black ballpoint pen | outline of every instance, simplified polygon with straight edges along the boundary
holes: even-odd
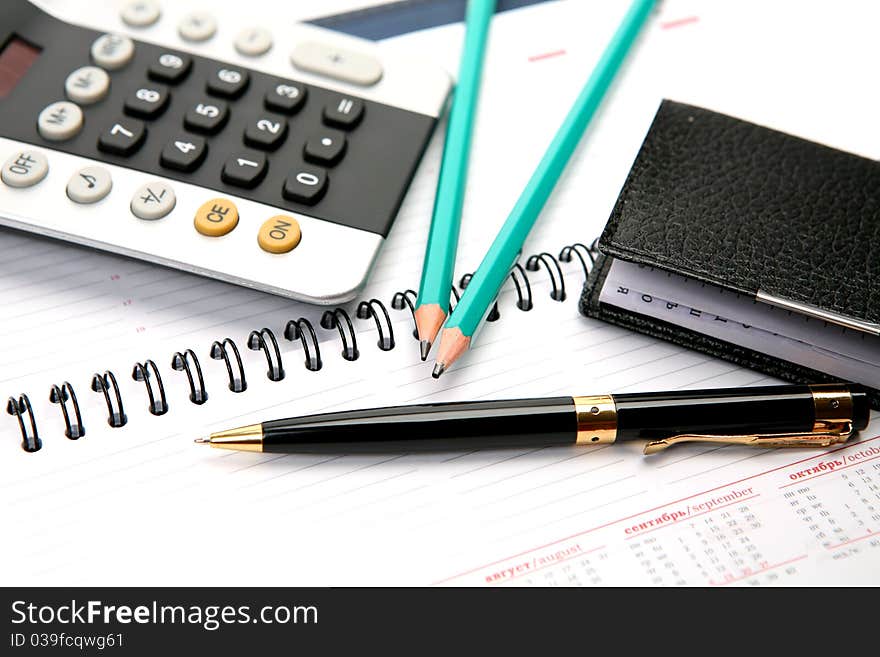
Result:
[[[644,453],[651,454],[682,442],[701,442],[769,447],[824,447],[845,441],[854,433],[867,427],[870,413],[866,390],[855,384],[824,384],[736,388],[426,404],[337,412],[263,422],[217,433],[195,441],[220,448],[273,453],[324,452],[377,452],[606,444],[618,441],[647,440]]]

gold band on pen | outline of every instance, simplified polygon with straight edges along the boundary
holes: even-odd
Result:
[[[577,418],[577,432],[576,445],[585,445],[609,444],[615,442],[617,435],[617,411],[615,402],[611,395],[573,396]]]
[[[841,428],[841,425],[852,424],[854,416],[854,405],[850,390],[840,384],[817,384],[809,386],[814,402],[815,415],[813,431],[817,433],[832,431]]]

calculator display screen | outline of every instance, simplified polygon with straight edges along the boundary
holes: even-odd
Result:
[[[3,47],[0,51],[0,99],[5,98],[15,87],[40,54],[41,49],[28,43],[20,38],[13,36]]]

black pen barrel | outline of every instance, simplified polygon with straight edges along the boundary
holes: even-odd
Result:
[[[696,441],[777,446],[825,446],[846,440],[853,432],[865,429],[871,417],[866,388],[855,384],[812,384],[797,386],[754,387],[584,396],[440,403],[335,412],[265,422],[211,434],[210,438],[197,441],[221,448],[270,452],[394,452],[429,450],[452,451],[491,448],[532,448],[573,445],[599,445],[635,439],[649,440],[645,453],[655,453],[674,443]]]
[[[753,387],[624,394],[613,394],[617,412],[617,440],[655,439],[681,434],[712,434],[737,435],[759,433],[798,433],[812,430],[815,418],[814,397],[809,385],[795,386]]]
[[[573,398],[568,397],[427,404],[336,412],[264,422],[262,444],[264,452],[305,452],[314,451],[365,452],[437,450],[555,446],[574,444],[577,436],[577,417]]]

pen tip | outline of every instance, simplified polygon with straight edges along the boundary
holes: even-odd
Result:
[[[433,378],[438,379],[445,372],[446,368],[445,364],[439,362],[434,365],[432,374]]]
[[[194,440],[194,442],[198,444],[208,444],[212,443],[210,437],[201,437]]]
[[[431,348],[432,344],[429,340],[420,340],[420,350],[421,360],[424,361],[427,359],[429,352]]]

